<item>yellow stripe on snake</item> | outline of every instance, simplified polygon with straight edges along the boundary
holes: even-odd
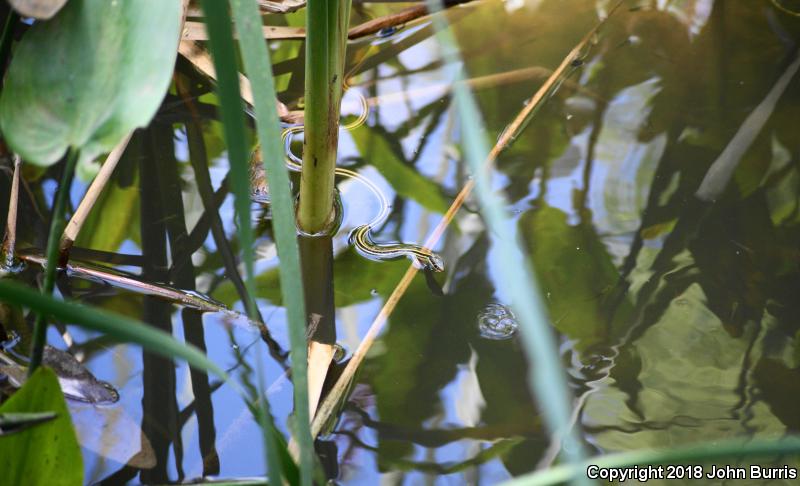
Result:
[[[375,260],[389,260],[405,257],[410,258],[415,265],[425,270],[442,271],[444,267],[442,257],[420,245],[409,243],[376,243],[370,234],[374,228],[384,223],[390,214],[389,204],[385,196],[375,184],[365,177],[349,169],[338,167],[334,170],[336,175],[356,180],[368,188],[380,204],[380,210],[376,217],[366,224],[355,227],[348,238],[362,256]],[[250,164],[251,199],[260,203],[269,203],[268,189],[259,149],[253,152]],[[302,171],[302,159],[293,154],[291,147],[293,137],[304,130],[303,124],[285,128],[282,133],[286,157],[286,165],[288,169],[297,172]],[[362,125],[368,117],[369,107],[366,99],[359,93],[362,109],[361,113],[356,120],[342,127],[347,130],[352,130]]]

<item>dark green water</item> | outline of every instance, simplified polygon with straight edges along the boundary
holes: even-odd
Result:
[[[800,429],[800,136],[800,82],[796,73],[800,20],[762,0],[626,2],[608,22],[573,73],[499,159],[493,183],[508,199],[508,213],[537,271],[575,399],[574,422],[592,452],[603,453],[738,437],[777,438]],[[527,385],[528,365],[508,314],[494,334],[479,326],[482,314],[506,312],[508,288],[474,201],[468,200],[436,248],[446,263],[435,284],[418,275],[390,317],[387,328],[370,352],[337,427],[318,445],[329,460],[330,473],[340,484],[492,484],[552,463],[555,454]],[[208,84],[179,61],[178,72],[191,81],[192,109],[173,91],[149,129],[138,132],[77,245],[128,256],[115,266],[152,282],[200,292],[242,312],[236,281],[226,274],[226,251],[238,252],[231,199],[223,185],[229,167]],[[117,386],[122,400],[111,407],[71,404],[86,454],[87,477],[90,481],[163,483],[209,475],[224,477],[257,476],[264,472],[260,432],[233,391],[184,366],[67,326],[76,351],[98,378]],[[377,183],[392,204],[391,217],[374,235],[380,241],[424,242],[468,178],[459,154],[459,125],[447,92],[457,66],[444,65],[427,21],[350,43],[353,91],[345,94],[343,114],[357,114],[357,91],[374,102],[365,125],[341,134],[339,162]],[[612,2],[540,0],[502,2],[486,0],[449,11],[486,124],[486,137],[492,142]],[[253,367],[259,361],[278,426],[284,430],[293,403],[280,351],[288,347],[269,222],[260,219],[256,253],[260,311],[274,339],[272,353],[246,320],[180,307],[140,293],[76,278],[59,279],[60,294],[141,319],[207,349],[209,357],[229,368],[236,366],[234,346]],[[376,214],[375,200],[354,181],[341,181],[345,223],[333,242],[337,337],[349,356],[408,266],[408,261],[378,262],[362,259],[347,242],[347,233]],[[23,196],[20,233],[26,245],[44,247],[47,226],[39,213],[48,213],[58,170],[27,175],[33,196]],[[281,100],[294,107],[302,93],[302,42],[273,43]],[[355,7],[354,22],[402,7]],[[77,253],[73,257],[112,266],[108,257]],[[51,345],[67,347],[56,329],[50,330]],[[33,283],[39,271],[33,266],[19,278]],[[76,206],[86,186],[77,183],[71,199]],[[141,447],[146,450],[132,465],[124,466]],[[794,458],[773,462],[799,467]]]

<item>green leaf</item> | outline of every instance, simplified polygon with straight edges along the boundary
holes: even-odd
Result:
[[[582,351],[596,342],[610,339],[606,333],[608,306],[605,299],[616,285],[619,275],[606,249],[591,225],[569,226],[567,219],[567,214],[558,209],[544,205],[523,214],[519,221],[520,232],[526,243],[545,296],[554,327],[576,341],[575,348]],[[619,312],[629,316],[632,307],[627,299],[620,304]]]
[[[252,83],[258,135],[261,142],[259,150],[269,180],[274,233],[280,262],[279,272],[281,284],[281,293],[287,312],[289,330],[296,424],[295,435],[300,451],[300,484],[311,484],[313,469],[313,444],[309,425],[307,359],[306,318],[304,291],[296,233],[295,212],[288,173],[284,163],[284,157],[275,102],[276,98],[269,53],[263,40],[261,15],[254,0],[233,0],[231,3],[240,40],[240,46],[246,71]],[[275,443],[270,449],[269,464],[271,477],[279,461],[275,454],[280,447]]]
[[[22,388],[0,407],[0,414],[20,413],[55,412],[56,416],[54,420],[34,426],[11,436],[0,436],[0,484],[52,485],[83,485],[83,463],[81,453],[66,404],[55,373],[48,368],[40,367],[31,377]]]
[[[227,146],[230,169],[230,175],[239,240],[242,250],[242,259],[245,270],[245,284],[250,294],[253,295],[253,234],[250,217],[250,189],[247,151],[248,145],[245,132],[244,113],[244,104],[241,98],[236,61],[236,55],[230,18],[227,3],[213,0],[203,0],[202,5],[209,38],[209,47],[212,54],[218,82],[216,92],[219,99],[220,114]],[[248,314],[253,315],[253,309],[248,308]],[[253,306],[252,302],[246,302],[247,307]]]
[[[177,53],[182,10],[180,0],[140,0],[135,2],[99,0],[72,0],[51,21],[35,23],[25,35],[15,50],[0,100],[0,128],[10,147],[27,161],[40,165],[51,165],[58,161],[70,147],[80,151],[83,162],[90,161],[113,148],[122,138],[136,128],[146,125],[154,115],[168,88]]]
[[[376,168],[398,194],[415,201],[425,208],[442,214],[446,212],[449,206],[449,202],[444,196],[440,187],[429,178],[422,175],[411,166],[398,158],[384,138],[364,126],[350,133],[364,159]]]

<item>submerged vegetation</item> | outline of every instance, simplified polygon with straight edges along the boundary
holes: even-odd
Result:
[[[164,483],[220,480],[243,484],[404,483],[454,474],[467,483],[585,484],[632,466],[692,464],[687,481],[715,470],[710,465],[763,465],[764,480],[792,480],[799,463],[800,331],[795,293],[800,291],[800,144],[793,122],[800,113],[800,14],[791,1],[429,1],[408,6],[343,0],[177,0],[16,2],[2,3],[0,128],[3,168],[0,212],[6,219],[0,271],[0,484]],[[566,21],[564,3],[575,9]]]

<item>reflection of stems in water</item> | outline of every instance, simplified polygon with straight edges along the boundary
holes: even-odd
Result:
[[[743,122],[734,136],[711,166],[696,192],[696,197],[703,201],[713,201],[720,196],[727,186],[735,170],[743,156],[757,137],[772,114],[781,96],[800,67],[800,51],[795,53],[793,62],[789,65],[765,97]]]
[[[211,228],[211,223],[215,214],[217,214],[225,199],[229,193],[227,177],[221,183],[219,188],[213,194],[208,208],[205,207],[205,200],[204,203],[204,211],[189,234],[188,238],[189,240],[188,247],[195,251],[203,245]]]
[[[61,237],[59,245],[59,266],[64,266],[68,262],[70,251],[79,233],[89,214],[103,190],[106,186],[129,142],[132,134],[132,133],[123,138],[108,156],[86,192],[78,207],[67,224]]]
[[[349,402],[345,408],[345,412],[352,412],[358,415],[358,421],[365,426],[374,430],[385,440],[409,441],[424,447],[435,448],[444,446],[451,443],[466,439],[471,439],[485,441],[491,441],[512,436],[529,437],[537,437],[543,432],[540,423],[512,423],[448,429],[412,429],[407,426],[403,426],[382,422],[375,420],[366,411]]]
[[[298,243],[300,254],[306,313],[311,316],[306,338],[309,342],[308,365],[309,412],[313,416],[319,401],[326,375],[334,353],[333,345],[336,339],[333,275],[333,251],[332,236],[315,237],[299,236]]]
[[[672,258],[689,245],[707,216],[714,201],[721,196],[746,150],[751,146],[772,113],[780,97],[800,67],[800,56],[795,52],[794,59],[761,102],[746,118],[735,135],[708,170],[695,194],[696,198],[685,205],[676,225],[665,241],[660,251],[651,265],[653,272],[639,292],[636,318],[623,341],[630,342],[642,334],[649,326],[645,317],[652,314],[648,309],[652,303],[657,303],[658,291],[661,282],[667,272],[673,271]],[[626,275],[635,268],[635,258],[628,257],[620,285],[623,290],[627,288]],[[631,255],[636,255],[643,245],[643,238],[639,230],[631,250]]]
[[[416,275],[418,270],[413,264],[408,269],[394,290],[389,296],[339,378],[321,405],[312,425],[312,433],[315,437],[328,421],[347,391],[356,371],[390,315]],[[496,144],[489,153],[484,164],[485,169],[489,170],[499,155],[519,134],[529,120],[533,112],[539,108],[552,92],[569,68],[573,60],[577,59],[596,31],[604,22],[600,22],[570,51],[559,66],[529,100],[515,118],[503,131]],[[475,184],[475,179],[470,179],[461,190],[445,214],[424,245],[427,248],[432,247],[442,236],[448,225],[473,189]]]
[[[439,475],[453,474],[486,463],[499,456],[503,456],[523,440],[515,437],[511,439],[500,440],[467,460],[455,463],[444,463],[413,461],[409,460],[384,458],[382,464],[394,471],[405,471],[412,470]],[[346,436],[360,448],[370,451],[377,452],[381,449],[377,447],[368,445],[359,438],[355,433],[347,431],[338,431],[337,434]]]
[[[187,248],[188,238],[184,214],[181,183],[178,173],[178,163],[175,158],[174,144],[171,131],[164,129],[152,131],[157,166],[162,208],[165,213],[165,222],[173,265],[170,271],[170,280],[179,287],[191,291],[195,291],[195,270],[191,259],[192,251]],[[200,449],[203,459],[203,476],[217,475],[220,470],[219,460],[215,445],[215,433],[213,417],[213,410],[207,373],[190,367],[190,380],[197,407],[198,436]],[[205,353],[206,349],[202,316],[198,311],[191,309],[183,309],[181,313],[185,340]]]
[[[466,84],[472,90],[491,88],[533,80],[541,80],[545,81],[554,73],[550,69],[539,66],[535,66],[468,79],[458,82]],[[408,90],[370,96],[366,101],[368,106],[374,107],[403,101],[407,98],[428,97],[435,93],[440,93],[444,96],[449,96],[452,91],[453,83],[443,83],[429,85]],[[599,101],[606,101],[595,92],[573,81],[564,78],[558,87],[564,87]],[[343,111],[351,111],[357,109],[353,102],[343,104]],[[372,78],[372,80],[358,85],[363,88],[376,83],[380,78]],[[402,75],[406,76],[414,72],[404,72],[397,74],[393,74],[392,78]],[[430,69],[442,67],[434,65]]]
[[[188,96],[183,78],[179,77],[176,80],[179,92],[186,102],[188,108],[193,116],[193,122],[185,124],[190,159],[193,168],[198,189],[212,235],[225,267],[225,274],[230,279],[240,298],[245,304],[245,309],[251,310],[250,318],[258,323],[261,337],[267,345],[270,353],[284,369],[288,366],[286,362],[287,353],[274,339],[267,328],[263,317],[254,301],[254,297],[250,295],[238,271],[235,255],[226,236],[222,222],[218,212],[218,206],[215,202],[215,196],[210,178],[207,153],[200,124],[193,105]],[[195,228],[200,227],[200,220]]]
[[[15,257],[16,237],[17,219],[19,194],[20,167],[21,163],[20,158],[16,153],[13,157],[13,171],[6,225],[6,230],[0,255],[4,259],[0,265],[10,268],[15,267]]]
[[[122,265],[140,267],[143,265],[143,257],[140,255],[120,253],[86,248],[78,247],[73,246],[70,252],[71,256],[83,260],[96,261],[114,265]]]
[[[169,481],[168,464],[170,443],[174,444],[175,465],[178,475],[182,478],[182,444],[177,428],[177,415],[175,364],[172,360],[142,350],[143,371],[142,376],[143,393],[142,400],[142,434],[150,439],[157,462],[153,469],[140,471],[140,481],[144,483],[165,483]],[[154,139],[153,127],[144,132],[144,139],[148,141],[149,148],[147,156],[142,158],[140,169],[141,211],[140,224],[142,253],[146,262],[142,270],[142,278],[147,281],[168,282],[165,216],[161,203],[160,190],[157,184],[152,183],[158,171],[156,159],[160,150]],[[171,307],[166,303],[150,297],[144,297],[143,321],[166,332],[172,332]]]
[[[63,169],[61,180],[54,201],[46,249],[46,266],[44,272],[44,282],[42,291],[43,295],[52,295],[55,283],[59,236],[63,230],[65,215],[64,215],[75,169],[79,156],[79,150],[69,149]],[[43,350],[46,340],[46,316],[42,313],[37,313],[33,334],[33,344],[29,369],[29,376],[37,369],[41,362]]]

